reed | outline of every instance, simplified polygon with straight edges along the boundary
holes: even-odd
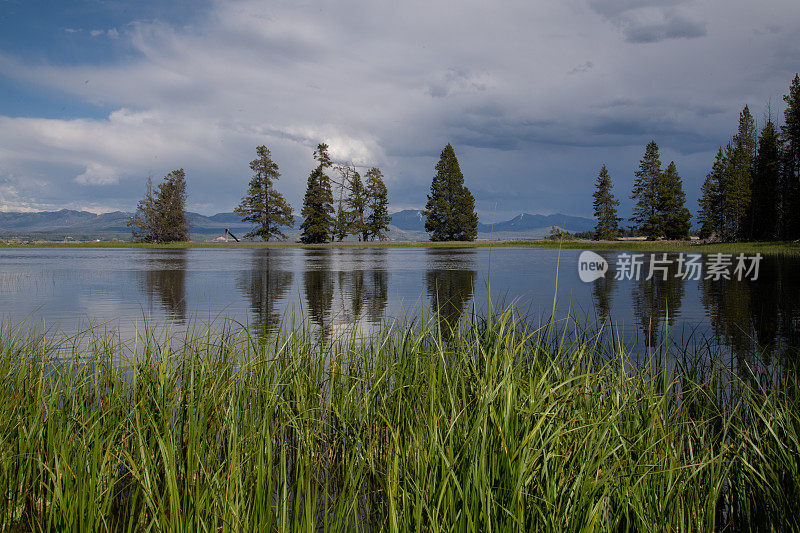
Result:
[[[0,522],[2,530],[306,531],[375,530],[400,531],[705,530],[798,529],[800,496],[798,374],[786,369],[766,387],[749,375],[733,374],[719,366],[670,366],[637,359],[622,343],[604,344],[596,334],[565,335],[551,324],[533,330],[510,309],[479,322],[462,324],[452,333],[407,323],[390,325],[367,338],[352,332],[321,340],[308,327],[287,327],[266,338],[230,324],[177,338],[145,330],[133,345],[104,332],[64,340],[23,327],[0,329]]]

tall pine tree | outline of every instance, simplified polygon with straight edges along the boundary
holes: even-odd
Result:
[[[701,196],[699,200],[698,224],[700,225],[700,237],[704,239],[713,238],[719,238],[722,224],[721,208],[722,202],[720,188],[720,184],[723,179],[727,164],[724,153],[721,147],[718,150],[712,169],[707,175],[701,189]]]
[[[308,244],[323,243],[331,240],[333,236],[332,231],[334,223],[333,212],[333,198],[330,180],[325,171],[332,166],[327,144],[321,143],[317,147],[313,156],[319,165],[309,175],[301,213],[304,218],[301,228],[301,242]]]
[[[368,236],[373,239],[385,240],[391,218],[388,213],[388,193],[381,171],[376,167],[371,167],[365,175],[366,179],[366,193],[368,205],[370,212],[367,218],[366,225],[366,231]]]
[[[757,240],[775,240],[778,236],[779,230],[778,209],[781,162],[780,141],[778,131],[770,116],[760,134],[758,149],[754,165],[753,182],[750,216],[751,225],[749,230],[750,238]]]
[[[781,186],[782,198],[781,212],[783,216],[782,227],[782,238],[794,240],[800,238],[800,75],[796,74],[790,86],[789,91],[783,98],[787,105],[784,114],[784,124],[781,128],[782,140],[785,147],[783,161],[782,182]]]
[[[595,239],[599,240],[604,239],[612,239],[618,236],[619,232],[618,222],[622,219],[617,216],[617,207],[620,201],[614,197],[612,190],[613,186],[605,164],[601,168],[595,184],[596,189],[593,195],[594,200],[593,204],[594,210],[594,215],[597,221],[595,228]]]
[[[631,220],[635,224],[636,231],[650,239],[656,239],[662,235],[658,222],[658,183],[662,175],[659,147],[653,139],[647,144],[644,155],[640,162],[639,169],[635,173],[634,185],[631,196],[636,202]]]
[[[469,190],[464,184],[464,178],[452,146],[448,143],[441,153],[440,159],[435,168],[437,172],[433,178],[427,203],[423,214],[426,218],[425,229],[431,234],[430,239],[434,241],[473,241],[477,235],[478,216],[475,212],[475,203],[474,198]]]
[[[722,203],[722,240],[735,240],[745,238],[747,233],[747,220],[750,209],[753,161],[755,156],[757,141],[754,120],[747,105],[740,114],[738,132],[726,148],[727,167],[720,185],[720,191]]]
[[[257,158],[250,162],[249,166],[254,176],[250,179],[248,192],[234,211],[243,221],[256,225],[254,229],[245,235],[246,238],[260,237],[265,241],[269,241],[273,236],[286,240],[286,236],[280,229],[281,225],[292,227],[294,223],[291,207],[280,193],[275,190],[274,183],[280,176],[278,165],[271,158],[271,152],[262,144],[256,148]]]
[[[688,239],[689,235],[691,214],[685,206],[686,198],[682,183],[682,179],[678,173],[675,163],[672,161],[661,175],[658,181],[657,191],[658,195],[658,209],[657,216],[659,231],[666,239],[674,240],[681,239]]]

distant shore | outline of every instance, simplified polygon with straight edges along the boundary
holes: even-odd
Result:
[[[310,248],[314,249],[363,247],[378,248],[417,248],[421,247],[450,248],[494,247],[531,247],[547,249],[575,249],[646,252],[752,253],[779,255],[800,255],[800,242],[744,242],[722,243],[700,243],[696,241],[609,241],[567,240],[561,241],[542,239],[539,240],[478,240],[470,242],[392,241],[358,242],[354,241],[309,245],[293,242],[230,242],[226,243],[193,241],[172,243],[156,244],[121,241],[82,241],[72,242],[50,241],[13,242],[0,240],[0,248],[126,248],[171,249],[208,248],[214,249],[235,248],[260,248],[264,247],[287,248]]]

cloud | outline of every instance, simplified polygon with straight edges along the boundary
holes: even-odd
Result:
[[[10,113],[0,117],[0,165],[16,177],[14,202],[35,205],[81,204],[132,209],[141,196],[147,175],[158,178],[181,166],[188,172],[189,203],[208,212],[231,210],[245,190],[256,145],[267,144],[282,172],[278,188],[299,208],[316,143],[328,142],[335,160],[384,169],[393,206],[423,206],[436,159],[445,143],[453,142],[480,209],[490,212],[499,200],[498,214],[549,209],[589,215],[592,184],[600,162],[607,162],[621,191],[627,190],[642,147],[653,136],[679,165],[691,199],[713,158],[713,150],[732,133],[741,106],[778,98],[790,79],[783,72],[795,66],[784,34],[765,33],[751,42],[752,28],[766,28],[778,18],[785,27],[800,24],[800,7],[787,0],[760,7],[744,0],[732,0],[721,14],[714,6],[689,0],[609,0],[536,3],[516,0],[493,5],[467,0],[456,9],[444,2],[369,3],[345,0],[305,4],[280,0],[266,8],[261,1],[219,1],[189,24],[132,21],[121,30],[94,30],[116,40],[110,48],[122,50],[113,61],[60,64],[22,60],[8,50],[0,51],[0,75],[27,86],[111,110],[100,119],[57,119]],[[43,182],[43,187],[21,187],[26,180]]]
[[[491,85],[491,76],[487,73],[475,73],[465,70],[454,68],[450,68],[435,77],[438,78],[431,84],[427,91],[429,95],[435,98],[443,98],[454,95],[486,91]]]
[[[114,39],[118,38],[120,35],[119,31],[115,27],[107,30],[96,29],[89,32],[91,37],[105,36]]]
[[[576,74],[588,72],[592,69],[594,65],[592,61],[586,61],[586,62],[573,68],[569,72],[569,74]]]
[[[668,39],[691,38],[703,37],[707,34],[706,21],[693,20],[686,16],[674,11],[662,12],[659,20],[652,22],[633,21],[629,20],[622,23],[625,40],[632,43],[653,43]]]
[[[590,5],[595,11],[611,22],[622,31],[625,41],[631,43],[655,43],[666,40],[683,38],[689,39],[707,36],[707,22],[691,12],[689,0],[647,0],[643,1],[625,0],[591,0]]]
[[[75,177],[76,182],[83,185],[107,185],[119,182],[118,172],[113,168],[103,164],[94,162],[91,162],[86,165],[84,172]]]

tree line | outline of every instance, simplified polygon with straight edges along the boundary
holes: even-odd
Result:
[[[689,237],[691,214],[685,206],[686,197],[683,188],[683,181],[678,172],[676,164],[673,160],[663,170],[658,147],[656,141],[650,141],[635,173],[634,185],[630,197],[635,203],[631,219],[633,232],[645,236],[649,239],[684,239]],[[597,221],[594,234],[594,239],[613,239],[619,237],[623,231],[618,224],[623,220],[616,215],[619,203],[612,191],[613,187],[607,168],[603,165],[596,180],[593,205],[595,217]]]
[[[770,109],[759,132],[749,107],[745,106],[739,116],[738,130],[724,147],[719,147],[713,164],[702,185],[697,220],[700,238],[718,241],[766,240],[795,240],[800,238],[800,75],[796,74],[783,98],[787,105],[783,113],[784,123],[778,127]],[[685,205],[686,199],[681,178],[673,161],[662,171],[658,145],[652,140],[646,147],[637,171],[631,196],[635,203],[630,232],[652,239],[685,239],[689,237],[691,216]],[[593,205],[596,222],[594,239],[614,239],[623,233],[617,213],[619,201],[612,192],[613,184],[604,164],[596,180]]]
[[[386,239],[391,218],[388,213],[388,193],[381,170],[376,167],[369,168],[362,177],[355,166],[350,164],[333,165],[327,144],[321,142],[314,151],[315,168],[309,174],[301,212],[300,243],[316,244],[343,240],[352,235],[361,242]],[[452,146],[448,143],[442,152],[432,182],[424,215],[426,219],[425,228],[433,241],[470,241],[476,239],[478,219],[472,194],[464,184],[464,178]],[[281,173],[267,146],[256,147],[256,157],[249,165],[252,173],[247,192],[233,211],[254,228],[243,237],[269,241],[274,238],[287,239],[283,229],[295,227],[293,208],[275,187]],[[185,208],[186,200],[186,176],[183,168],[169,173],[155,189],[149,177],[145,197],[139,202],[136,212],[128,223],[135,241],[158,243],[189,240],[189,231]]]

